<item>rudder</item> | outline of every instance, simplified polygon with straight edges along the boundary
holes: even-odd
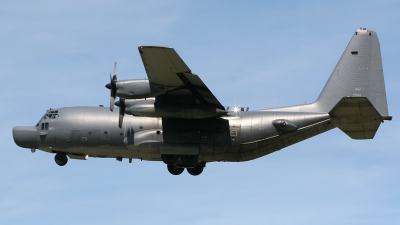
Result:
[[[326,84],[316,102],[317,108],[321,111],[329,112],[344,97],[366,97],[376,109],[382,117],[388,116],[388,109],[385,86],[383,72],[381,54],[379,40],[375,31],[364,29],[356,30],[353,36]]]

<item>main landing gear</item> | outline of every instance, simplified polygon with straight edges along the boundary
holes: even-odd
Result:
[[[173,175],[180,175],[184,170],[184,168],[182,167],[177,167],[174,165],[167,165],[167,168],[169,172]]]
[[[187,168],[187,172],[192,175],[195,176],[200,175],[203,171],[205,164],[203,165],[196,165],[192,168]]]
[[[199,163],[198,160],[198,155],[181,155],[183,156],[175,155],[161,155],[161,158],[164,163],[167,164],[167,168],[169,172],[173,175],[180,175],[184,170],[186,167],[187,172],[192,175],[195,176],[199,175],[202,173],[205,166],[205,163]]]
[[[68,158],[66,154],[62,153],[60,153],[60,152],[56,154],[55,157],[55,161],[59,166],[63,166],[68,162]]]

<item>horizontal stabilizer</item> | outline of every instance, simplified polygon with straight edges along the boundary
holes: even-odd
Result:
[[[332,117],[338,121],[339,125],[338,124],[339,129],[346,133],[350,137],[354,139],[372,139],[384,118],[383,118],[369,100],[365,97],[343,97],[338,103],[332,110],[330,113]]]

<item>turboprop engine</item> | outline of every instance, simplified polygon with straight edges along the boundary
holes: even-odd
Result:
[[[117,81],[115,85],[116,93],[115,95],[122,98],[129,99],[141,99],[158,96],[158,95],[162,94],[162,91],[157,90],[152,92],[151,90],[149,81],[145,79],[140,79],[136,80],[127,80]],[[112,86],[111,84],[107,84],[106,87],[112,90],[111,88]]]
[[[115,100],[116,96],[126,99],[140,99],[158,96],[165,91],[155,88],[151,88],[150,85],[149,80],[145,79],[137,79],[117,81],[117,63],[115,63],[114,68],[113,77],[110,73],[110,83],[104,86],[110,90],[110,110],[113,111],[114,105]]]
[[[175,118],[188,119],[199,119],[208,118],[212,117],[226,115],[227,111],[216,108],[200,105],[174,104],[155,104],[155,98],[139,99],[127,99],[119,98],[121,99],[114,104],[120,108],[119,126],[122,127],[123,118],[125,114],[136,116],[149,117]]]

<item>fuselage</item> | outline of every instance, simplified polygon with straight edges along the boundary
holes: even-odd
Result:
[[[28,127],[15,127],[13,131],[15,141],[20,147],[35,148],[51,153],[60,152],[65,153],[73,157],[135,158],[143,160],[161,160],[160,147],[166,144],[164,140],[163,118],[125,116],[122,128],[118,127],[118,111],[111,112],[108,108],[100,107],[65,107],[67,108],[51,109],[41,119],[35,127],[30,127],[30,138],[23,130]],[[183,143],[187,143],[199,146],[199,160],[204,162],[219,161],[244,161],[260,157],[257,153],[253,157],[243,156],[243,148],[246,149],[247,154],[252,151],[246,145],[274,138],[317,122],[329,119],[329,114],[325,113],[283,112],[271,110],[264,111],[247,111],[231,112],[229,116],[214,119],[211,124],[207,124],[197,130],[186,130],[179,135],[179,143],[168,141],[170,145],[178,147]],[[177,119],[176,123],[187,123]],[[176,121],[172,120],[164,122],[172,123]],[[179,127],[186,124],[174,124]],[[25,135],[25,139],[20,138]]]
[[[130,163],[133,158],[144,160],[163,161],[172,175],[180,175],[185,168],[188,173],[195,176],[201,174],[207,162],[220,161],[237,162],[251,160],[274,152],[337,127],[353,139],[373,139],[382,121],[393,119],[389,115],[382,66],[379,41],[376,32],[363,28],[356,31],[317,99],[314,103],[256,111],[228,111],[206,86],[199,76],[193,73],[173,48],[157,46],[139,46],[138,50],[147,74],[148,80],[133,80],[117,81],[117,67],[114,63],[114,73],[106,87],[110,90],[110,107],[71,107],[48,110],[36,126],[13,127],[14,142],[20,147],[30,148],[33,152],[38,149],[55,154],[55,162],[60,166],[66,165],[68,158],[81,159],[88,157],[105,157],[120,160],[127,157]],[[114,104],[120,108],[114,112]],[[116,97],[120,98],[118,102],[114,102]]]

